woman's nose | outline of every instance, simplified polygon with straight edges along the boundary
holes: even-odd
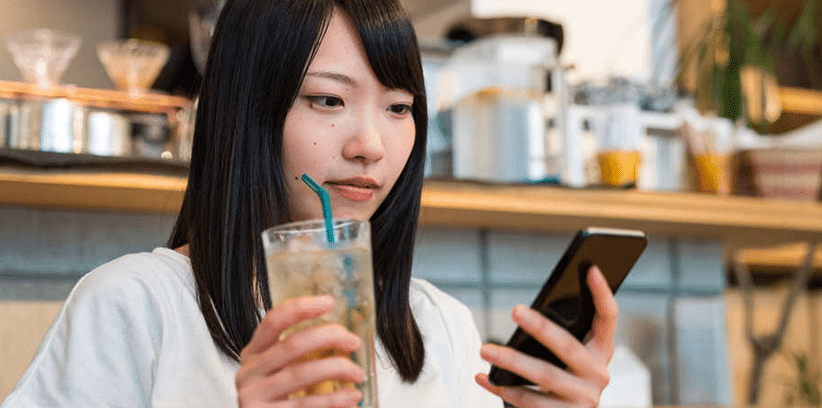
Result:
[[[383,141],[379,130],[374,120],[362,120],[348,139],[344,145],[342,154],[345,159],[360,162],[365,165],[381,160],[385,153]]]

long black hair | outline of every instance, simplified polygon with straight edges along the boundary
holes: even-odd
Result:
[[[377,333],[402,379],[414,382],[422,370],[425,352],[420,333],[408,302],[413,249],[422,189],[427,123],[427,107],[418,44],[411,22],[396,0],[232,0],[225,5],[215,30],[199,97],[188,184],[181,210],[168,244],[172,248],[188,244],[201,311],[215,343],[225,353],[236,360],[260,321],[259,298],[267,310],[271,305],[260,233],[270,226],[290,221],[282,163],[282,134],[286,115],[297,95],[308,66],[317,49],[335,9],[347,13],[361,37],[367,58],[378,80],[389,89],[404,89],[415,95],[412,110],[416,131],[414,147],[399,179],[370,220],[377,309]]]

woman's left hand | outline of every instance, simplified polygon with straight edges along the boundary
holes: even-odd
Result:
[[[583,344],[567,331],[534,310],[521,305],[514,308],[513,319],[523,329],[557,355],[568,366],[564,370],[546,361],[525,354],[508,347],[486,344],[481,349],[481,357],[494,365],[518,374],[536,384],[539,391],[524,387],[508,387],[491,385],[486,374],[478,374],[475,379],[480,385],[509,403],[521,408],[542,407],[597,407],[602,392],[610,379],[607,367],[613,353],[613,341],[618,313],[617,304],[602,273],[594,265],[587,275],[587,281],[592,293],[596,310],[588,341]]]

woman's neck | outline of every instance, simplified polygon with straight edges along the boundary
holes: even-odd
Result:
[[[189,252],[189,245],[187,244],[184,245],[174,249],[177,252],[181,254],[187,256],[185,257],[190,257]]]

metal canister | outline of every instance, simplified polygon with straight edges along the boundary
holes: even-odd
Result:
[[[112,111],[95,110],[88,113],[85,152],[96,155],[107,156],[128,156],[131,152],[131,132],[129,120],[123,115]]]
[[[22,149],[35,150],[39,149],[41,118],[41,113],[44,101],[35,99],[24,99],[19,102],[18,117],[18,128],[16,133],[10,134],[9,147],[17,149]]]
[[[23,99],[18,102],[15,117],[10,125],[11,130],[8,136],[8,147],[19,149],[35,150],[64,153],[81,153],[84,130],[84,108],[67,99],[59,98],[57,99]]]
[[[42,104],[41,117],[41,123],[39,135],[39,150],[64,153],[78,153],[82,151],[82,144],[84,129],[83,109],[69,100],[60,98],[47,101]]]

